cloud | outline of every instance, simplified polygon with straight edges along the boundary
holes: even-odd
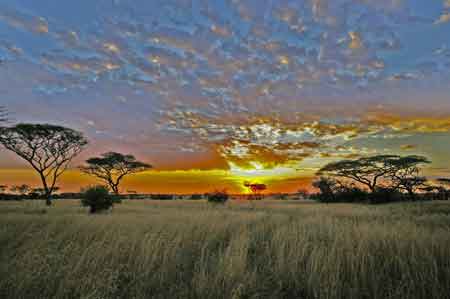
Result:
[[[417,146],[416,145],[408,144],[403,144],[405,145],[401,145],[400,148],[405,151],[408,151],[416,149]]]
[[[371,153],[370,149],[352,147],[351,142],[368,137],[376,141],[400,138],[413,134],[448,133],[449,123],[444,111],[436,118],[429,110],[445,108],[450,61],[447,41],[440,42],[433,34],[442,27],[430,26],[436,16],[418,10],[407,1],[391,0],[371,1],[367,0],[249,1],[151,1],[137,0],[106,2],[89,6],[95,14],[95,20],[68,22],[60,10],[40,9],[40,16],[32,6],[0,5],[0,24],[5,28],[0,43],[0,65],[9,101],[47,115],[57,115],[61,119],[78,117],[65,110],[68,105],[77,108],[80,102],[88,113],[79,118],[84,128],[87,120],[94,120],[98,131],[94,138],[117,140],[119,135],[134,148],[141,141],[150,148],[150,137],[141,137],[145,128],[158,129],[168,136],[157,148],[158,152],[176,152],[193,156],[207,152],[212,162],[204,167],[227,167],[227,162],[247,166],[255,159],[266,167],[288,164],[297,164],[308,159],[349,157],[361,153]],[[432,95],[414,101],[414,106],[424,110],[422,115],[395,114],[413,105],[410,96],[418,89],[428,91]],[[109,124],[100,113],[92,115],[99,107],[106,107],[115,120],[126,115],[130,124]],[[364,108],[378,104],[402,104],[391,111],[387,109],[376,114],[365,113]],[[423,34],[419,37],[406,34],[412,25]],[[442,99],[433,99],[435,85],[443,91]],[[447,21],[447,0],[439,22]],[[433,44],[426,48],[424,36],[433,36]],[[81,18],[87,10],[80,5],[78,13]]]
[[[353,147],[354,140],[363,140],[367,138],[400,139],[412,134],[433,133],[450,133],[450,119],[442,118],[408,117],[383,113],[369,114],[354,119],[328,120],[324,117],[320,121],[303,119],[291,122],[275,117],[260,117],[256,116],[244,117],[234,120],[214,117],[193,112],[178,111],[168,113],[166,117],[162,122],[162,128],[167,131],[197,137],[207,146],[213,147],[217,153],[227,161],[244,168],[252,167],[252,163],[257,162],[267,168],[271,168],[281,165],[292,165],[300,162],[307,158],[354,157],[375,152],[361,147]],[[413,145],[402,145],[401,150],[413,150]]]
[[[195,8],[182,2],[168,3],[160,8],[168,14],[150,14],[146,22],[125,11],[151,11],[152,4],[134,3],[122,3],[111,6],[102,5],[97,22],[71,28],[53,16],[51,27],[46,20],[50,17],[27,14],[18,9],[9,8],[2,13],[0,19],[14,27],[46,35],[50,50],[44,50],[42,56],[29,52],[26,58],[33,63],[47,67],[55,75],[87,82],[86,87],[93,89],[97,80],[107,80],[118,83],[153,85],[162,98],[183,94],[187,85],[198,95],[215,98],[217,106],[223,108],[238,100],[241,93],[257,94],[261,98],[270,99],[280,95],[280,90],[285,95],[304,94],[310,90],[318,93],[325,88],[331,89],[333,93],[340,93],[345,90],[375,87],[384,77],[392,82],[401,79],[416,79],[414,65],[394,74],[383,71],[391,67],[389,62],[381,58],[384,51],[399,51],[401,47],[395,23],[405,19],[406,5],[403,1],[379,1],[375,4],[369,1],[335,1],[310,0],[304,3],[278,2],[255,5],[251,2],[233,0],[222,8],[215,4],[202,1]],[[207,78],[216,78],[206,84]],[[67,92],[72,87],[68,81]]]
[[[450,21],[450,12],[445,12],[438,18],[440,19],[436,20],[434,24],[441,24],[446,23]]]
[[[47,21],[45,18],[21,12],[17,12],[13,10],[6,8],[2,8],[2,10],[0,13],[0,23],[2,21],[10,26],[18,29],[27,31],[32,32],[38,34],[45,34],[49,33],[49,26]]]

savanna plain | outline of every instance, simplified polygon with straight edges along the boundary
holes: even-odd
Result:
[[[303,201],[273,201],[247,202],[231,201],[224,205],[215,205],[202,201],[125,201],[106,214],[92,215],[75,200],[56,201],[54,207],[46,208],[40,201],[18,202],[0,202],[0,298],[96,298],[346,298],[450,298],[450,204],[446,202],[401,203],[375,206],[355,204],[325,204]]]

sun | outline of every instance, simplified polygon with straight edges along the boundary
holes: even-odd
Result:
[[[244,168],[239,166],[232,162],[228,162],[230,168],[229,171],[230,178],[237,184],[243,194],[250,194],[251,190],[243,185],[247,182],[261,184],[267,184],[270,191],[270,182],[280,180],[286,178],[293,177],[298,175],[296,169],[288,166],[276,166],[271,168],[267,168],[261,163],[257,161],[252,161],[248,163],[252,167]]]

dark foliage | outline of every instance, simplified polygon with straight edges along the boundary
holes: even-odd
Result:
[[[90,207],[90,212],[92,214],[108,210],[113,207],[114,201],[114,197],[109,194],[108,188],[104,186],[99,185],[95,186],[89,188],[83,193],[81,201],[82,205],[85,206]]]
[[[394,185],[396,189],[401,188],[411,193],[417,188],[423,184],[423,180],[418,179],[419,167],[422,164],[427,164],[431,162],[425,157],[413,155],[409,156],[385,155],[378,155],[376,156],[366,157],[355,160],[344,160],[327,164],[316,173],[321,176],[329,176],[342,179],[350,180],[363,186],[374,193],[378,188],[387,184]]]
[[[400,192],[399,190],[391,188],[383,188],[379,187],[376,191],[371,193],[367,195],[368,201],[369,203],[374,204],[381,204],[395,202],[404,201],[410,198],[406,195]]]
[[[217,190],[207,195],[208,202],[213,203],[221,204],[225,204],[229,199],[229,195],[226,190],[219,191]]]
[[[112,152],[108,152],[99,157],[90,158],[86,162],[88,165],[80,168],[82,171],[99,179],[106,183],[117,196],[119,193],[119,186],[123,178],[128,175],[145,171],[153,167],[152,166],[143,162],[137,161],[135,157],[131,155],[124,155],[120,153]]]
[[[322,176],[312,184],[314,187],[320,190],[320,194],[316,194],[314,198],[323,202],[357,202],[384,203],[397,201],[425,199],[424,188],[428,187],[427,178],[419,176],[421,165],[431,163],[426,157],[413,155],[409,156],[385,155],[379,155],[377,156],[367,157],[354,160],[345,160],[331,163],[323,167],[317,174]]]
[[[88,143],[85,137],[80,132],[64,127],[46,124],[19,124],[12,127],[0,127],[0,143],[7,149],[15,153],[30,164],[35,171],[39,174],[45,194],[47,205],[51,205],[51,197],[56,187],[57,180],[64,172],[74,157],[78,155]]]
[[[262,200],[263,197],[261,193],[266,190],[267,190],[267,186],[266,184],[254,183],[248,182],[244,182],[244,186],[250,190],[252,192],[253,196],[250,196],[249,199],[252,200]]]
[[[201,194],[192,194],[190,198],[192,200],[199,200],[203,199],[203,195]]]
[[[150,197],[151,199],[156,200],[173,200],[174,198],[174,196],[170,194],[152,194]]]

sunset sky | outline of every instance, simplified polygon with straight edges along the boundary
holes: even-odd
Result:
[[[75,170],[86,158],[109,151],[128,153],[154,166],[154,170],[137,175],[125,181],[123,191],[178,193],[203,192],[225,188],[233,192],[245,192],[244,181],[268,184],[268,192],[292,192],[307,187],[316,170],[329,161],[384,153],[425,155],[434,162],[423,172],[431,178],[450,175],[450,0],[113,0],[0,0],[0,105],[5,105],[16,122],[40,122],[64,125],[81,131],[89,138],[90,144],[59,184],[67,192],[96,182]],[[38,187],[39,179],[26,165],[12,154],[0,149],[0,185],[25,183]]]

